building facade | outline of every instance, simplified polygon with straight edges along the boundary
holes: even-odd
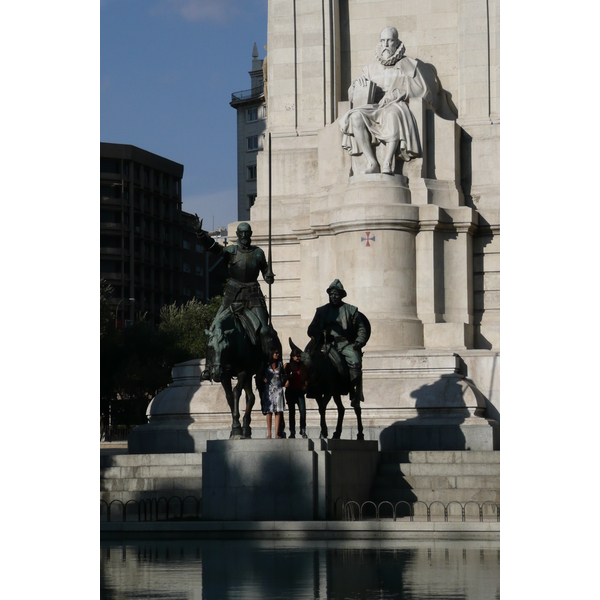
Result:
[[[162,306],[176,302],[180,304],[195,298],[204,302],[212,295],[207,275],[211,270],[215,279],[212,296],[221,293],[225,275],[222,268],[215,268],[216,260],[197,243],[193,227],[193,216],[182,211],[182,189],[183,165],[131,145],[100,143],[100,274],[113,288],[112,306],[119,327],[133,322],[136,315],[145,313],[149,321],[157,323]]]
[[[238,220],[243,221],[249,220],[251,208],[254,204],[257,194],[257,156],[264,146],[264,133],[266,126],[266,107],[264,91],[263,60],[258,58],[258,51],[255,43],[252,54],[252,69],[249,73],[251,81],[251,88],[233,93],[230,105],[237,110],[237,135],[238,199]]]

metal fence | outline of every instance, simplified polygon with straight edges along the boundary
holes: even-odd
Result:
[[[100,500],[100,522],[133,522],[191,520],[200,520],[202,516],[202,498],[187,496],[183,498],[179,496],[172,496],[168,498],[164,497],[126,501],[114,500],[110,502]]]
[[[428,504],[421,501],[410,502],[400,501],[394,504],[388,501],[383,501],[378,504],[372,501],[366,501],[361,504],[355,501],[346,501],[341,503],[342,513],[341,519],[345,521],[390,520],[408,519],[409,521],[480,522],[500,522],[500,505],[491,501],[487,501],[480,504],[474,501],[470,501],[463,504],[455,500],[445,505],[438,500]],[[172,496],[126,501],[114,500],[110,502],[100,500],[100,514],[101,522],[132,522],[194,520],[202,520],[202,499],[194,496]]]
[[[486,501],[480,504],[474,501],[463,503],[456,501],[444,504],[440,501],[435,501],[429,504],[422,501],[400,501],[394,504],[389,501],[383,501],[378,504],[372,501],[366,501],[361,504],[355,501],[347,501],[342,503],[342,519],[346,521],[387,520],[409,519],[411,521],[442,521],[447,522],[500,521],[500,505],[490,501]]]
[[[106,428],[101,427],[100,432],[100,442],[120,442],[127,441],[127,438],[136,425],[117,425],[115,426],[110,426]]]
[[[263,93],[264,89],[264,83],[261,83],[251,89],[243,90],[232,93],[231,101],[242,100],[254,98],[259,96]]]

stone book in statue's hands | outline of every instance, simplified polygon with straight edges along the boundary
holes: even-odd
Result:
[[[376,88],[376,84],[372,81],[366,79],[366,85],[355,85],[354,87],[352,101],[352,108],[354,108],[374,103]]]

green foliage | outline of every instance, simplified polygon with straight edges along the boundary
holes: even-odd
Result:
[[[107,414],[110,402],[113,420],[131,425],[145,422],[145,412],[150,400],[171,382],[171,370],[174,364],[205,356],[206,344],[205,329],[209,328],[221,303],[221,297],[215,297],[207,304],[192,300],[182,306],[169,305],[162,308],[160,325],[156,329],[141,316],[132,326],[119,330],[114,327],[114,315],[111,310],[105,317],[102,309],[103,293],[101,284],[100,387],[101,395],[101,413]]]
[[[204,304],[196,299],[191,300],[179,307],[174,304],[165,306],[161,309],[159,331],[169,336],[175,349],[185,356],[184,360],[189,360],[193,358],[204,358],[206,351],[206,335],[205,331],[209,328],[221,303],[221,297],[214,297],[208,304]]]

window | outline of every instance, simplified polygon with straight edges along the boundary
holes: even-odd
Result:
[[[267,108],[266,104],[265,104],[261,106],[261,119],[266,119],[267,117]]]
[[[113,211],[100,211],[100,223],[121,223],[121,213]]]
[[[100,171],[103,173],[119,174],[120,172],[119,165],[120,167],[120,161],[117,159],[100,158]]]
[[[188,263],[186,262],[184,262],[183,265],[183,271],[187,273],[190,273],[190,267]]]
[[[247,109],[247,122],[253,122],[258,120],[258,107],[255,107]]]
[[[256,165],[251,165],[247,167],[247,179],[250,180],[256,180],[257,176],[257,169]]]
[[[100,247],[107,249],[121,249],[121,238],[117,236],[113,236],[101,235],[100,238]]]
[[[100,190],[102,198],[121,198],[121,185],[116,186],[110,185],[101,185],[101,190]]]
[[[190,248],[190,244],[188,240],[183,240],[183,248],[189,250]]]
[[[121,274],[121,262],[114,260],[100,260],[100,269],[102,273],[114,273]]]
[[[183,289],[183,294],[186,296],[191,296],[191,290],[187,287],[184,286]]]
[[[196,298],[200,299],[200,300],[204,298],[204,294],[202,290],[198,289],[196,289]]]
[[[203,276],[203,272],[204,273],[203,267],[197,266],[196,267],[196,276]]]
[[[204,248],[200,244],[196,243],[196,252],[198,253],[202,253],[204,252]]]
[[[258,135],[253,135],[255,136],[249,136],[247,139],[247,150],[249,151],[258,150]]]

